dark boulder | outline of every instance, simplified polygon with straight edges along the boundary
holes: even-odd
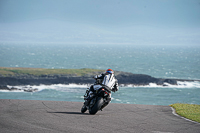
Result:
[[[9,88],[5,85],[0,85],[0,90],[8,90]]]
[[[177,80],[173,79],[166,79],[162,82],[172,84],[173,85],[177,85]]]

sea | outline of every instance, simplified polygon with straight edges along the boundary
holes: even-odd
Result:
[[[119,71],[130,72],[134,74],[145,74],[153,77],[160,78],[185,79],[190,80],[200,80],[200,45],[161,45],[163,44],[158,45],[120,44],[88,44],[90,43],[80,44],[50,43],[39,43],[3,42],[0,45],[0,67],[15,67],[61,69],[75,69],[88,68],[105,70],[109,68],[113,69],[115,71]],[[112,103],[136,104],[153,105],[168,105],[177,103],[200,104],[200,81],[178,81],[178,85],[161,86],[151,83],[145,86],[135,86],[131,85],[119,87],[119,91],[112,93]],[[28,85],[24,86],[13,86],[19,89],[14,91],[0,90],[0,99],[14,99],[37,100],[60,101],[65,101],[84,102],[83,98],[86,88],[90,86],[89,84],[64,84],[42,85],[32,86]],[[35,88],[39,90],[35,92],[27,92],[23,90],[26,88]]]

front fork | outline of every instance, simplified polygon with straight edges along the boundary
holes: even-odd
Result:
[[[91,88],[87,88],[84,96],[84,100],[86,100],[86,99],[89,95],[89,89]]]

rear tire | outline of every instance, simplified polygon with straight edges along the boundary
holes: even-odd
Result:
[[[95,114],[99,111],[103,104],[103,98],[102,97],[98,97],[97,101],[93,107],[89,110],[89,113],[94,115]]]

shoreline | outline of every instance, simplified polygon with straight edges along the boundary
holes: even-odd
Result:
[[[14,86],[39,85],[43,84],[43,85],[64,84],[64,85],[73,84],[83,85],[84,84],[92,84],[96,81],[92,78],[95,75],[100,74],[104,71],[103,70],[91,69],[83,68],[85,69],[51,69],[29,68],[14,68],[0,67],[0,89],[11,90],[15,90],[15,88],[9,88],[6,86]],[[149,75],[141,74],[134,74],[129,72],[115,71],[115,76],[118,80],[119,86],[146,86],[150,84],[154,84],[162,86],[178,85],[176,81],[200,81],[200,80],[177,79],[163,78],[156,78]],[[30,90],[30,89],[26,92],[30,91],[31,92],[36,90]]]
[[[77,87],[86,88],[93,84],[79,84],[71,83],[69,84],[52,84],[44,85],[46,84],[30,85],[0,85],[0,91],[3,92],[37,92],[42,90],[44,90],[40,88],[46,86],[48,89],[48,87],[63,86],[72,88]],[[119,87],[138,87],[136,88],[145,87],[149,87],[153,88],[162,87],[166,88],[167,87],[171,88],[172,87],[179,88],[181,87],[186,88],[191,87],[192,84],[194,88],[195,87],[200,87],[200,83],[198,80],[198,83],[194,81],[188,80],[190,81],[177,81],[177,85],[172,85],[168,83],[164,83],[164,85],[158,85],[154,83],[150,83],[147,85],[142,85],[126,84],[120,84]]]

